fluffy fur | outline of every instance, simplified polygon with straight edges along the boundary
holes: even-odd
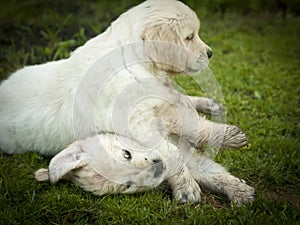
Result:
[[[97,195],[113,194],[120,193],[132,193],[149,190],[162,184],[163,181],[167,181],[172,190],[174,199],[181,203],[188,202],[199,202],[201,190],[195,180],[202,186],[212,191],[226,195],[231,200],[239,204],[244,204],[253,200],[254,193],[254,189],[228,173],[223,167],[209,159],[195,152],[185,165],[180,150],[174,145],[168,142],[163,142],[154,150],[150,150],[134,141],[126,138],[126,143],[132,146],[129,148],[123,145],[124,137],[122,137],[123,141],[119,140],[117,135],[106,133],[80,140],[73,143],[56,155],[50,162],[49,169],[40,169],[35,172],[35,178],[39,181],[49,181],[54,184],[61,179],[66,179]]]
[[[117,135],[106,133],[80,140],[73,143],[56,155],[51,161],[48,169],[40,169],[35,172],[35,178],[39,181],[49,181],[54,184],[61,179],[66,179],[97,195],[121,193],[131,193],[143,191],[156,187],[166,180],[172,188],[174,197],[181,202],[185,202],[188,199],[194,199],[195,202],[200,200],[200,189],[198,185],[194,180],[192,176],[186,175],[188,170],[183,162],[179,150],[172,144],[168,142],[163,142],[154,150],[150,150],[131,139],[123,137],[121,142]],[[125,140],[131,147],[125,146],[121,143]],[[191,192],[187,190],[198,190],[195,192]],[[174,165],[174,161],[179,162]]]
[[[40,181],[49,180],[54,185],[61,178],[70,180],[88,190],[100,195],[111,193],[121,193],[136,192],[148,186],[158,186],[167,176],[167,169],[164,161],[162,163],[162,155],[158,150],[149,151],[139,144],[130,139],[126,140],[136,148],[128,148],[121,143],[116,135],[106,133],[91,137],[83,140],[79,140],[73,143],[52,158],[48,170],[44,169],[38,170],[35,174],[36,179]]]
[[[196,202],[200,200],[200,188],[191,177],[217,191],[224,192],[230,199],[245,202],[252,198],[252,189],[227,173],[222,167],[205,158],[194,157],[187,159],[193,152],[195,146],[206,144],[232,148],[240,147],[247,144],[247,139],[244,133],[235,126],[214,123],[199,117],[196,109],[218,112],[219,108],[213,101],[200,98],[190,98],[176,91],[169,78],[177,73],[194,73],[206,67],[212,54],[210,49],[198,36],[200,23],[195,13],[181,2],[173,0],[148,0],[123,14],[104,32],[77,49],[68,59],[25,67],[11,75],[0,87],[0,148],[9,153],[22,153],[26,151],[36,151],[48,155],[55,155],[68,144],[75,140],[84,139],[102,132],[114,133],[136,139],[148,148],[164,150],[159,147],[162,142],[173,142],[185,159],[178,176],[172,176],[170,183],[174,184],[175,198],[183,202]],[[204,166],[204,173],[200,173],[199,164]],[[86,167],[89,174],[93,171]]]
[[[158,95],[166,100],[147,102],[141,106],[142,115],[133,115],[129,118],[123,118],[138,134],[147,129],[140,126],[139,121],[155,117],[162,117],[166,123],[182,119],[178,117],[177,108],[181,108],[188,117],[194,118],[193,125],[198,117],[193,105],[178,94],[169,82],[169,76],[179,72],[199,71],[207,66],[210,49],[198,36],[199,26],[199,21],[195,13],[183,3],[172,0],[163,1],[149,0],[121,15],[105,32],[90,40],[72,54],[70,58],[38,65],[28,66],[17,71],[0,85],[0,148],[9,153],[21,153],[27,151],[36,151],[48,155],[54,155],[67,145],[77,139],[85,138],[100,132],[122,132],[115,128],[112,120],[119,120],[113,114],[117,104],[118,97],[129,93],[126,89],[134,84],[138,85],[134,91],[130,88],[130,95],[140,97]],[[246,144],[246,137],[238,128],[218,125],[214,129],[212,124],[201,117],[201,132],[198,126],[186,129],[184,136],[190,136],[202,143],[207,142],[214,137],[216,132],[221,139],[229,128],[235,136],[233,143],[223,144],[227,147],[239,147]],[[180,122],[168,126],[168,133],[173,133],[181,135],[182,125]],[[129,102],[120,106],[128,112]],[[134,63],[126,60],[135,54]],[[219,108],[213,103],[204,108]],[[142,63],[138,60],[144,60],[147,56],[147,63]],[[184,109],[185,105],[189,105],[189,109]],[[141,43],[136,46],[132,43]],[[131,105],[137,104],[131,101]],[[176,110],[170,110],[173,106]],[[121,124],[128,128],[127,124]],[[131,45],[125,48],[127,44]]]

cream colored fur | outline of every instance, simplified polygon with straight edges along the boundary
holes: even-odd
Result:
[[[200,147],[204,144],[233,148],[247,145],[247,139],[244,133],[235,126],[214,123],[199,117],[196,109],[201,111],[218,112],[220,107],[211,100],[200,98],[190,98],[176,91],[169,78],[178,73],[194,73],[208,66],[211,50],[198,36],[200,24],[196,14],[188,7],[179,1],[171,0],[148,0],[124,13],[103,32],[74,51],[69,58],[39,65],[28,66],[17,71],[0,85],[0,149],[9,153],[23,153],[27,151],[35,151],[47,155],[54,155],[76,140],[85,139],[103,132],[126,136],[139,142],[148,148],[164,150],[159,147],[163,143],[174,142],[183,158],[192,153],[195,146]],[[200,189],[191,178],[194,177],[200,184],[203,177],[197,177],[198,167],[189,166],[189,160],[185,159],[182,165],[182,170],[172,183],[175,191],[175,198],[183,202],[196,202],[200,200]],[[211,174],[213,180],[220,176],[221,183],[209,182],[215,190],[222,189],[223,180],[231,182],[228,173]],[[244,185],[235,186],[228,184],[230,188],[240,187],[245,193],[244,200],[251,196]],[[84,173],[94,174],[87,165]],[[231,199],[235,199],[230,191],[225,191]],[[183,183],[188,179],[189,188]],[[209,172],[203,175],[211,176]]]
[[[172,0],[161,1],[149,0],[133,8],[119,17],[105,32],[90,40],[84,45],[75,50],[70,58],[38,65],[28,66],[17,71],[0,85],[0,148],[9,153],[21,153],[27,151],[36,151],[48,155],[53,155],[60,151],[63,147],[77,139],[82,139],[100,132],[122,132],[114,128],[114,121],[118,118],[112,118],[117,99],[131,84],[140,84],[136,90],[130,90],[132,96],[158,95],[166,99],[162,101],[154,100],[142,105],[142,111],[144,115],[130,115],[130,119],[125,118],[130,127],[138,133],[148,133],[146,122],[142,125],[136,123],[142,120],[149,121],[155,117],[162,117],[168,123],[172,120],[181,120],[170,109],[175,107],[176,111],[182,111],[189,120],[194,119],[191,125],[195,125],[195,120],[198,116],[194,107],[185,96],[181,95],[169,84],[168,77],[175,73],[201,70],[208,65],[208,55],[209,47],[202,42],[198,35],[199,27],[199,21],[195,13],[183,3]],[[228,147],[232,146],[237,147],[245,145],[247,140],[242,132],[238,128],[225,125],[216,125],[217,132],[214,132],[214,124],[200,118],[199,125],[184,130],[182,135],[182,125],[179,121],[176,127],[167,125],[168,133],[173,133],[193,139],[193,142],[209,142],[210,137],[217,133],[221,142],[222,137],[226,136],[227,130],[234,130],[236,138],[230,143],[224,142],[224,146]],[[139,51],[150,59],[145,63],[139,62],[128,66],[126,54],[136,54],[135,62],[139,60]],[[121,46],[132,43],[132,53]],[[91,70],[96,64],[97,74],[93,75]],[[136,47],[135,42],[141,43]],[[184,61],[181,55],[186,56]],[[216,108],[213,103],[212,109]],[[175,97],[168,95],[172,93]],[[152,40],[161,42],[151,42]]]
[[[123,137],[119,140],[117,135],[106,133],[80,140],[73,143],[56,155],[50,162],[49,169],[40,169],[35,172],[35,178],[39,181],[49,181],[54,184],[61,179],[66,179],[97,195],[124,193],[133,193],[147,190],[159,186],[163,181],[167,181],[173,191],[174,198],[182,202],[190,201],[195,202],[200,201],[200,189],[198,185],[190,174],[184,163],[178,148],[169,142],[162,142],[155,150],[149,149],[130,139]],[[124,138],[127,145],[124,145]]]
[[[35,178],[39,181],[49,181],[54,184],[61,179],[67,179],[87,190],[99,195],[122,193],[134,193],[149,190],[162,184],[163,180],[167,182],[173,193],[173,198],[182,203],[186,202],[195,203],[201,201],[201,191],[199,186],[196,181],[202,186],[214,192],[224,194],[231,200],[239,204],[247,203],[252,201],[254,197],[254,189],[229,173],[220,165],[214,162],[210,159],[195,152],[186,160],[181,156],[182,152],[174,145],[168,142],[163,142],[154,150],[149,149],[130,139],[125,138],[127,145],[123,145],[125,139],[119,140],[117,135],[106,133],[80,140],[73,143],[56,155],[50,162],[49,169],[40,169],[35,172]]]

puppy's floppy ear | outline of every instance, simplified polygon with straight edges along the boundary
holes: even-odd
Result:
[[[188,56],[186,51],[184,47],[184,42],[180,34],[179,23],[177,19],[169,19],[169,21],[159,22],[154,23],[147,25],[141,35],[141,38],[144,42],[144,46],[145,54],[155,63],[157,67],[165,71],[170,71],[174,72],[179,73],[185,70],[187,63]]]
[[[146,27],[143,31],[141,35],[142,40],[145,41],[157,41],[170,42],[175,44],[176,42],[177,44],[180,39],[179,34],[179,25],[177,20],[175,19],[171,19],[167,22],[154,23],[144,26]]]
[[[74,169],[77,169],[85,166],[87,163],[84,159],[80,146],[77,142],[75,142],[59,153],[50,161],[49,170],[49,174],[50,182],[53,184],[57,182],[59,180],[69,172]]]

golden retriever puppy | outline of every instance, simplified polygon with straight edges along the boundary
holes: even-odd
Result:
[[[178,1],[172,0],[148,0],[124,13],[103,33],[90,40],[85,44],[74,51],[69,58],[38,65],[28,66],[17,71],[0,85],[0,148],[9,153],[21,153],[27,151],[36,151],[46,155],[53,155],[59,152],[63,147],[77,139],[81,139],[102,132],[110,132],[119,133],[131,136],[129,126],[138,133],[149,133],[145,127],[140,126],[138,121],[148,121],[154,117],[162,118],[166,122],[167,132],[188,138],[196,147],[204,143],[226,147],[241,147],[247,143],[247,139],[241,130],[234,126],[216,124],[198,117],[196,109],[206,111],[212,110],[218,113],[219,109],[214,102],[206,99],[189,98],[175,90],[169,78],[174,74],[200,71],[207,66],[212,53],[210,48],[200,39],[198,35],[200,24],[196,14],[189,7]],[[115,115],[119,113],[127,112],[139,97],[142,103],[141,112],[128,118],[121,117],[122,123]],[[165,101],[154,100],[150,103],[142,100],[155,96]],[[117,101],[121,97],[127,98],[127,102]]]
[[[163,142],[154,149],[149,149],[130,139],[107,133],[103,133],[98,135],[74,142],[55,156],[50,162],[48,169],[40,169],[35,172],[35,178],[39,181],[49,181],[54,184],[61,179],[69,180],[75,184],[97,195],[124,193],[132,193],[144,191],[152,189],[160,185],[165,181],[171,189],[173,194],[173,198],[181,203],[189,202],[196,203],[200,201],[201,197],[201,191],[196,181],[202,186],[211,191],[223,194],[238,204],[244,204],[252,201],[254,197],[254,189],[229,173],[220,165],[214,162],[210,159],[195,152],[185,162],[180,150],[174,145],[168,142]]]
[[[189,74],[196,73],[206,68],[212,55],[211,49],[198,37],[200,24],[195,12],[181,2],[174,0],[148,0],[124,13],[103,32],[74,51],[69,58],[38,65],[28,66],[17,71],[0,85],[0,149],[9,153],[22,153],[28,151],[35,151],[47,155],[55,155],[72,142],[94,136],[100,133],[113,133],[136,141],[149,149],[159,150],[164,156],[169,154],[167,148],[160,147],[162,143],[173,143],[179,151],[178,155],[183,158],[183,162],[176,160],[172,163],[183,168],[176,176],[169,177],[176,183],[173,192],[181,202],[196,202],[200,200],[200,188],[191,177],[195,178],[199,184],[206,183],[217,191],[224,190],[232,200],[236,200],[234,193],[242,193],[241,202],[246,202],[253,195],[248,186],[240,182],[222,169],[209,171],[200,177],[198,164],[202,161],[212,164],[207,158],[192,157],[195,147],[201,147],[206,144],[219,147],[234,148],[241,147],[247,144],[247,137],[238,127],[209,121],[199,116],[197,110],[208,109],[219,110],[213,101],[209,102],[204,99],[190,98],[175,89],[170,78],[177,74]],[[190,180],[187,186],[181,180]],[[124,138],[122,145],[128,144]],[[62,170],[65,163],[61,163]],[[213,165],[212,170],[218,167]],[[224,185],[225,180],[229,186]],[[203,102],[207,103],[202,107]]]
[[[194,202],[200,201],[200,188],[194,179],[188,172],[188,170],[183,162],[179,151],[173,144],[166,142],[161,143],[155,150],[149,149],[130,139],[112,134],[105,133],[74,142],[55,156],[50,162],[48,169],[40,169],[35,172],[35,178],[39,181],[49,181],[54,184],[61,179],[69,180],[87,190],[99,195],[122,193],[132,193],[144,191],[154,188],[161,184],[163,181],[167,181],[173,192],[174,198],[182,203],[187,201]],[[126,147],[123,143],[126,138]]]

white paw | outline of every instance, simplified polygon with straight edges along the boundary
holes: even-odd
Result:
[[[193,180],[192,181],[194,182],[188,182],[183,185],[178,186],[178,188],[175,188],[173,191],[173,198],[176,200],[180,203],[199,203],[201,200],[201,190],[198,184]]]
[[[220,105],[213,100],[212,99],[208,99],[208,101],[209,109],[208,114],[211,114],[213,116],[217,116],[221,114],[222,113],[222,109]]]
[[[222,147],[227,148],[240,148],[247,145],[248,144],[248,140],[246,136],[242,130],[238,127],[236,126],[232,126],[228,125],[226,128],[224,139],[222,145]]]
[[[44,181],[48,181],[49,179],[49,173],[48,169],[47,169],[42,168],[38,170],[33,174],[35,175],[35,179],[40,182]]]
[[[202,98],[200,102],[200,100],[198,100],[195,105],[197,111],[205,114],[209,114],[213,116],[217,116],[221,114],[222,113],[222,109],[220,105],[213,100],[208,98]]]
[[[194,106],[198,112],[201,112],[205,114],[209,114],[215,116],[219,115],[222,113],[222,109],[221,106],[212,99],[203,97],[192,96],[188,96],[189,99],[193,102]]]
[[[241,181],[232,186],[232,187],[228,192],[228,196],[230,200],[238,205],[242,205],[247,204],[253,202],[253,201],[255,197],[255,189],[252,187]]]

